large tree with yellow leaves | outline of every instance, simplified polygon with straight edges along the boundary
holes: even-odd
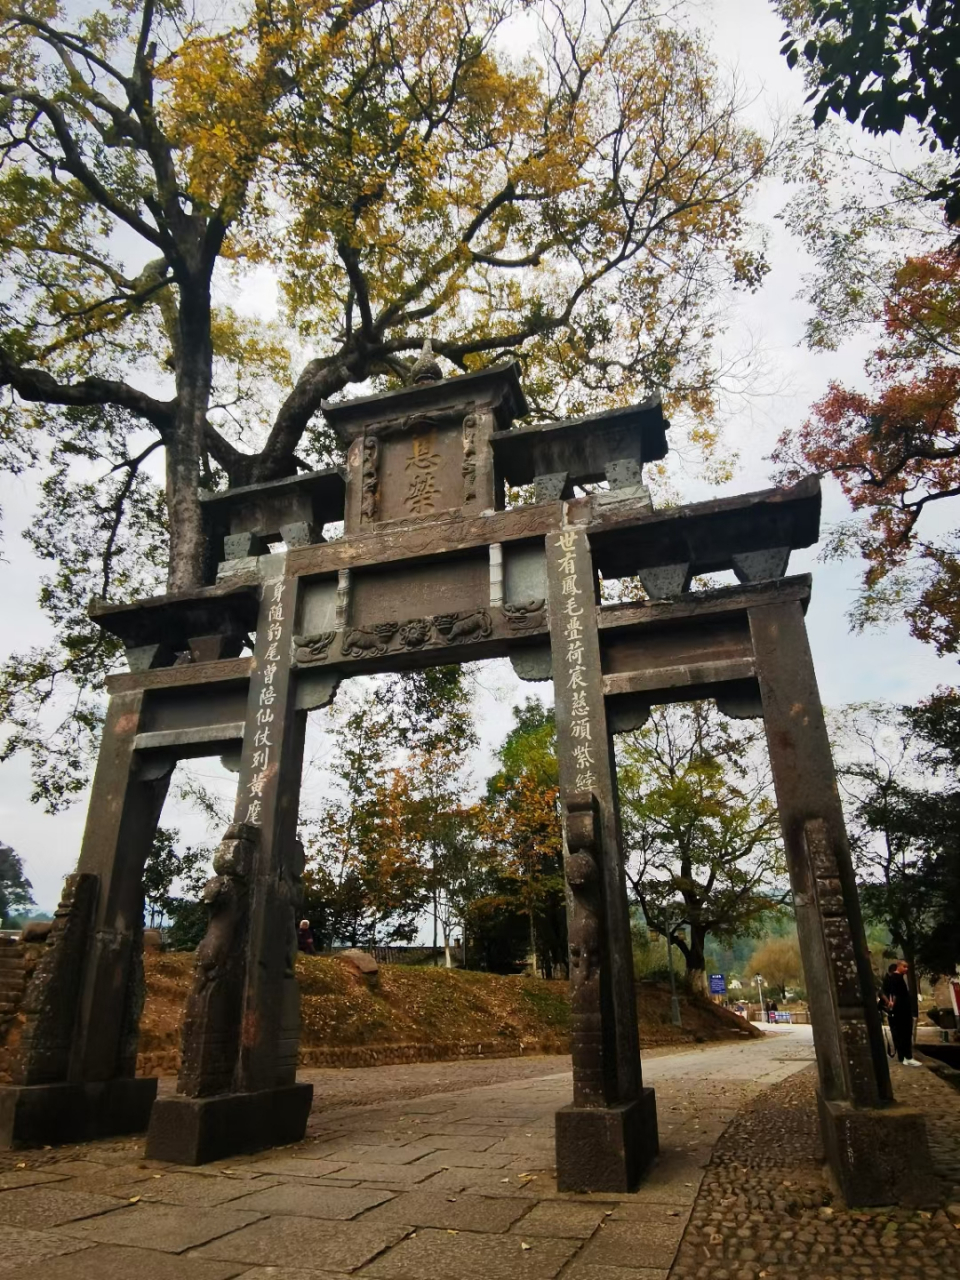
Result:
[[[0,372],[3,462],[12,470],[41,467],[43,502],[27,537],[56,567],[41,590],[61,643],[10,662],[0,694],[0,711],[14,727],[7,749],[31,748],[50,797],[50,739],[38,731],[37,709],[64,677],[92,694],[116,653],[85,621],[84,598],[153,591],[164,574],[172,591],[198,583],[203,542],[197,489],[273,479],[326,458],[319,402],[369,378],[384,386],[402,377],[426,335],[455,373],[513,353],[523,362],[526,389],[541,417],[620,404],[657,389],[705,421],[716,389],[717,301],[728,284],[756,285],[765,265],[744,216],[744,201],[768,160],[763,142],[739,123],[736,90],[722,86],[696,32],[662,17],[651,0],[360,0],[239,0],[230,6],[163,0],[114,0],[100,9],[50,0],[0,1]],[[98,701],[85,695],[57,742],[56,787],[80,782],[83,743],[96,724]],[[251,306],[258,289],[278,299],[276,307]]]

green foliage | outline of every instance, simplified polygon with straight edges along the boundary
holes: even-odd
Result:
[[[410,940],[416,935],[418,914],[428,905],[447,945],[473,894],[475,846],[471,814],[463,802],[466,761],[476,742],[466,673],[459,667],[433,668],[377,682],[333,712],[336,744],[330,766],[338,794],[323,804],[319,818],[306,827],[308,862],[304,879],[306,911],[321,939],[353,945],[371,945]]]
[[[960,8],[955,0],[775,0],[776,8],[789,24],[781,50],[791,67],[806,62],[815,125],[822,125],[831,111],[875,134],[900,133],[909,119],[919,125],[931,149],[960,153],[960,85],[956,69],[960,60]],[[960,221],[960,167],[936,189],[935,197],[945,201],[948,221]]]
[[[835,729],[845,803],[856,863],[861,879],[860,894],[865,913],[887,928],[891,942],[914,967],[932,976],[953,972],[960,961],[960,799],[957,746],[960,737],[960,701],[955,691],[943,692],[917,707],[893,707],[882,704],[859,704],[844,709]]]
[[[693,984],[702,987],[707,934],[722,942],[760,930],[763,917],[786,899],[781,885],[784,871],[777,814],[760,751],[762,731],[721,718],[713,703],[673,704],[654,710],[644,728],[618,738],[618,772],[627,876],[648,927],[673,940],[683,955]]]
[[[212,851],[204,847],[178,849],[179,830],[159,826],[144,866],[143,881],[146,921],[149,928],[160,927],[168,917],[177,918],[187,905],[195,905],[207,878],[206,872],[212,857]],[[174,884],[179,884],[181,895],[173,895]]]
[[[513,708],[514,724],[498,752],[499,770],[488,780],[486,796],[479,813],[479,826],[484,852],[485,872],[483,892],[471,910],[473,932],[489,931],[495,920],[502,930],[504,916],[525,916],[527,921],[526,952],[536,955],[538,968],[549,976],[568,961],[562,851],[562,835],[558,807],[559,783],[554,716],[536,699],[528,698],[522,706]]]
[[[27,752],[35,775],[34,797],[55,810],[82,790],[98,726],[104,681],[120,654],[84,617],[90,593],[117,599],[198,585],[206,552],[197,491],[271,480],[335,460],[318,407],[353,384],[399,385],[428,331],[449,372],[475,369],[508,355],[523,360],[526,393],[539,420],[628,403],[656,390],[687,419],[697,452],[716,451],[717,343],[729,288],[755,289],[766,273],[762,243],[746,217],[749,196],[770,163],[770,148],[742,122],[737,89],[725,87],[697,31],[680,27],[654,0],[628,0],[586,9],[565,0],[396,0],[180,6],[137,0],[22,5],[0,2],[0,272],[0,465],[15,472],[42,466],[45,492],[28,537],[47,566],[39,591],[55,636],[51,645],[11,658],[0,675],[0,715],[10,727],[3,753]],[[278,279],[282,314],[275,323],[242,316],[232,302],[260,271]],[[516,53],[517,23],[537,34],[536,57]]]
[[[8,922],[17,917],[18,913],[33,905],[32,886],[29,880],[25,877],[21,857],[9,846],[0,843],[0,927],[9,927]]]

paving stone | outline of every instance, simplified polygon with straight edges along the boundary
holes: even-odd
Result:
[[[275,1267],[256,1267],[250,1270],[246,1270],[241,1273],[237,1280],[351,1280],[347,1273],[333,1273],[310,1268],[306,1269],[297,1267],[291,1268],[283,1266]]]
[[[610,1211],[601,1205],[554,1201],[543,1201],[534,1206],[522,1219],[513,1226],[512,1231],[523,1235],[565,1238],[588,1239],[605,1219]],[[516,1201],[506,1201],[510,1205]]]
[[[249,1265],[269,1266],[280,1263],[288,1267],[318,1268],[322,1271],[352,1271],[374,1258],[384,1249],[400,1240],[405,1233],[401,1227],[366,1225],[362,1222],[336,1224],[310,1218],[279,1216],[266,1219],[204,1246],[195,1255],[199,1257],[241,1261]]]
[[[267,1214],[282,1214],[332,1220],[348,1220],[391,1199],[393,1193],[363,1189],[350,1189],[298,1182],[294,1185],[287,1184],[245,1195],[242,1201],[236,1202],[231,1207]]]
[[[228,1262],[202,1261],[147,1249],[129,1248],[101,1245],[62,1257],[45,1260],[41,1267],[42,1280],[230,1280],[240,1274],[243,1266]]]
[[[72,1254],[88,1247],[82,1242],[69,1239],[52,1232],[46,1232],[4,1225],[0,1225],[0,1274],[14,1270],[26,1272],[42,1260],[61,1254]]]
[[[423,1135],[423,1140],[430,1143],[436,1150],[443,1151],[447,1149],[454,1149],[468,1151],[484,1151],[494,1146],[497,1140],[493,1135],[478,1136],[467,1133],[453,1133],[449,1132],[437,1133],[430,1132]]]
[[[364,1221],[403,1224],[416,1227],[427,1227],[494,1233],[505,1232],[527,1210],[525,1203],[516,1199],[447,1194],[426,1190],[417,1190],[402,1194],[368,1214]]]
[[[297,1158],[288,1156],[265,1159],[254,1165],[242,1166],[243,1170],[264,1175],[294,1176],[299,1177],[314,1178],[336,1173],[344,1167],[344,1161],[332,1161],[324,1159]],[[351,1170],[348,1176],[353,1177],[358,1176]]]
[[[391,1186],[404,1187],[422,1182],[438,1171],[438,1164],[392,1165],[372,1162],[347,1165],[343,1173],[349,1173],[350,1178],[365,1183],[389,1184]]]
[[[571,1266],[564,1274],[564,1280],[668,1280],[669,1271],[665,1269],[631,1268],[593,1264],[576,1259]]]
[[[342,1164],[408,1164],[425,1156],[433,1154],[438,1148],[426,1143],[408,1143],[404,1144],[355,1145],[342,1147],[330,1153],[329,1158]]]
[[[246,1226],[258,1220],[260,1214],[228,1208],[193,1208],[177,1205],[138,1203],[111,1217],[105,1217],[69,1224],[63,1228],[65,1233],[101,1243],[139,1247],[171,1253],[179,1253]]]
[[[58,1173],[27,1169],[19,1170],[15,1169],[0,1172],[0,1191],[14,1189],[21,1187],[32,1186],[64,1180],[64,1175]]]
[[[486,1235],[463,1232],[424,1230],[407,1239],[364,1269],[363,1276],[383,1280],[552,1280],[578,1248],[576,1241],[537,1238],[528,1243],[514,1234]],[[525,1242],[532,1247],[523,1249]]]
[[[467,1168],[487,1168],[496,1169],[505,1167],[517,1158],[515,1154],[507,1152],[475,1151],[464,1148],[450,1148],[437,1152],[431,1163],[436,1167]]]
[[[681,1228],[685,1226],[690,1217],[692,1207],[662,1204],[641,1200],[634,1200],[632,1197],[616,1204],[610,1217],[612,1221],[630,1221],[669,1224],[677,1225]]]
[[[586,1245],[581,1256],[584,1262],[611,1266],[662,1269],[669,1269],[673,1263],[685,1228],[683,1222],[642,1222],[628,1220],[606,1223]]]
[[[34,1187],[26,1187],[0,1193],[0,1223],[40,1229],[108,1213],[126,1211],[124,1203],[108,1196],[76,1191],[61,1190],[57,1184]]]
[[[210,1207],[229,1202],[249,1195],[255,1186],[258,1191],[278,1185],[279,1181],[276,1177],[253,1179],[222,1175],[217,1177],[176,1172],[156,1177],[136,1188],[144,1202],[161,1203],[191,1207]]]
[[[71,1177],[61,1185],[63,1189],[113,1196],[122,1199],[127,1199],[142,1193],[143,1184],[153,1179],[153,1172],[149,1169],[144,1170],[134,1166],[116,1166],[104,1168],[95,1172],[84,1173]]]

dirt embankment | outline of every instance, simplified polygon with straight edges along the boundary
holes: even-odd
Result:
[[[301,1066],[355,1066],[474,1057],[516,1056],[525,1053],[568,1053],[570,1006],[565,982],[427,967],[381,965],[377,985],[371,988],[346,965],[334,958],[300,956],[297,961],[301,992]],[[146,956],[147,1001],[141,1021],[140,1070],[148,1074],[168,1074],[178,1070],[180,1022],[192,979],[193,955],[172,953]],[[682,1031],[671,1024],[669,989],[659,984],[642,983],[638,1001],[641,1046],[667,1045],[719,1039],[745,1038],[758,1033],[737,1016],[704,1000],[682,1000]]]

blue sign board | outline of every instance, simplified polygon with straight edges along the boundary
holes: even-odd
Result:
[[[724,974],[711,974],[709,977],[709,990],[711,995],[726,995],[726,984]]]

